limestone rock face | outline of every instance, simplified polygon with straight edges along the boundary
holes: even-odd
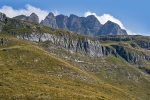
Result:
[[[84,33],[84,30],[82,26],[82,19],[83,21],[84,17],[79,17],[73,14],[71,14],[68,19],[67,24],[67,28],[72,31],[74,31],[80,33]]]
[[[102,25],[99,21],[94,15],[89,15],[91,16],[87,16],[83,22],[83,27],[85,27],[88,31],[87,30],[87,34],[89,30],[89,35],[91,36],[95,36],[96,33],[101,29]],[[85,31],[85,33],[86,33],[86,32]]]
[[[0,24],[0,33],[3,28],[6,23],[7,25],[8,20],[7,16],[3,13],[0,12],[0,22],[3,22],[1,23]]]
[[[102,49],[101,45],[100,45],[99,41],[94,41],[87,38],[77,38],[73,39],[68,35],[60,34],[62,35],[57,35],[46,33],[41,34],[39,33],[34,32],[31,34],[26,34],[28,33],[23,34],[11,33],[16,36],[15,37],[27,40],[34,42],[42,42],[49,41],[56,45],[57,45],[69,50],[74,53],[79,53],[85,55],[87,55],[91,57],[99,57],[103,56]]]
[[[39,23],[39,17],[34,13],[32,13],[29,18],[28,20],[32,22]]]
[[[68,16],[62,15],[63,14],[56,16],[56,22],[58,26],[58,28],[61,28],[68,29],[66,25],[67,25],[67,22]]]
[[[108,21],[101,27],[100,31],[95,35],[98,36],[111,35],[127,35],[127,34],[126,30],[122,29],[121,28],[118,24],[115,23],[110,21]]]
[[[137,44],[142,48],[145,48],[150,49],[150,42],[145,42]]]
[[[62,28],[77,32],[81,34],[85,34],[91,36],[93,36],[98,32],[102,25],[101,24],[96,17],[92,15],[87,17],[78,17],[77,15],[71,14],[69,17],[61,14],[62,15],[56,15],[58,16],[54,17],[52,13],[51,14],[51,18],[48,17],[49,15],[42,21],[41,22],[42,25],[49,26],[56,28],[59,27],[57,28]],[[55,22],[55,18],[56,18],[56,24]],[[49,23],[50,21],[50,25]],[[52,25],[53,24],[55,25]]]
[[[139,61],[140,60],[145,59],[143,60],[148,60],[149,61],[150,60],[150,56],[145,53],[139,54],[132,52],[130,52],[122,46],[114,45],[113,46],[118,54],[128,62],[132,62],[135,63]]]
[[[53,13],[51,11],[46,17],[45,19],[41,21],[41,24],[47,26],[53,27],[54,28],[58,28],[58,26],[56,22],[56,19]]]
[[[7,18],[5,14],[0,12],[0,21],[2,22],[6,21]]]

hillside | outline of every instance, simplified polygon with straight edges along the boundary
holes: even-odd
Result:
[[[119,36],[111,35],[99,37],[94,38],[63,29],[56,29],[51,27],[43,26],[37,23],[32,23],[27,21],[15,19],[6,18],[6,15],[1,15],[4,16],[0,18],[1,23],[0,24],[1,30],[0,37],[1,41],[0,50],[0,64],[1,68],[0,75],[0,98],[5,99],[43,99],[64,100],[68,99],[97,100],[149,100],[150,96],[150,83],[150,57],[149,53],[150,43],[150,38],[143,36],[131,36],[123,35]]]

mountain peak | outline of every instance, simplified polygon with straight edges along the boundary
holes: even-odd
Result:
[[[33,13],[29,16],[23,15],[21,15],[17,16],[12,18],[14,18],[22,20],[31,21],[29,22],[39,23],[39,17],[34,13]]]
[[[54,17],[54,14],[51,12],[47,15],[50,16]]]
[[[29,16],[37,16],[34,12]]]
[[[112,21],[108,20],[105,24],[111,25],[115,25],[119,27],[120,27],[118,24]]]
[[[39,23],[39,17],[34,13],[32,13],[29,17],[29,21],[37,23]]]
[[[111,21],[107,21],[101,28],[97,35],[97,36],[106,35],[127,35],[127,34],[126,30],[122,29],[121,28],[118,24]]]
[[[52,12],[50,12],[46,17],[44,20],[42,20],[40,24],[47,26],[54,27],[54,28],[58,28],[58,26],[56,22],[56,18]]]

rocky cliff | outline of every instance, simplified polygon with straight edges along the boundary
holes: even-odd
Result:
[[[68,29],[67,26],[67,22],[68,16],[65,16],[61,14],[61,15],[56,16],[56,21],[57,25],[59,28]],[[43,22],[42,24],[44,24]]]
[[[5,14],[0,12],[0,20],[1,22],[5,22],[7,19],[7,18]]]
[[[4,24],[7,24],[8,20],[8,19],[5,14],[0,12],[0,23],[1,21],[0,26],[0,32],[3,28]]]
[[[34,42],[43,42],[47,41],[51,42],[56,45],[59,46],[60,46],[68,50],[72,53],[78,53],[83,55],[87,55],[91,57],[101,57],[103,56],[102,49],[101,45],[100,45],[99,41],[94,41],[87,38],[72,38],[72,36],[66,34],[65,36],[64,34],[56,35],[47,33],[43,33],[43,34],[33,32],[32,34],[26,34],[28,33],[22,34],[20,35],[14,32],[11,32],[15,37],[27,40]]]

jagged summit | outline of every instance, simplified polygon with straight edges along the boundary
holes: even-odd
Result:
[[[39,23],[46,26],[49,26],[55,28],[61,28],[66,29],[72,31],[74,31],[80,34],[84,34],[90,36],[95,36],[112,35],[127,35],[127,34],[126,30],[122,29],[121,28],[118,24],[114,23],[115,22],[107,21],[103,26],[100,22],[94,15],[90,15],[86,17],[80,17],[74,14],[71,14],[69,17],[62,14],[56,16],[51,12],[45,17],[46,18]],[[22,15],[14,17],[15,18],[23,20],[26,20],[32,22],[38,23],[39,21],[39,20],[38,16],[34,13],[33,13],[29,16]]]
[[[61,15],[54,16],[54,15],[51,11],[42,22],[41,20],[41,24],[46,26],[50,26],[56,28],[62,28],[77,32],[81,34],[85,34],[91,36],[95,36],[108,35],[112,34],[113,35],[127,35],[127,34],[126,30],[121,29],[119,25],[110,21],[109,21],[103,25],[101,24],[97,18],[93,15],[92,15],[85,17],[80,17],[74,14],[71,14],[69,17],[61,14]]]
[[[54,14],[51,12],[47,15],[50,16],[54,17]]]
[[[32,13],[29,18],[29,21],[37,23],[39,23],[39,17],[34,13]]]
[[[40,24],[47,26],[54,27],[54,28],[58,28],[58,27],[56,23],[56,19],[53,13],[51,11],[46,17],[44,20],[42,20]]]
[[[126,30],[122,29],[121,28],[119,25],[113,22],[109,21],[108,21],[101,27],[100,31],[96,34],[96,36],[109,35],[127,35],[127,34]]]

